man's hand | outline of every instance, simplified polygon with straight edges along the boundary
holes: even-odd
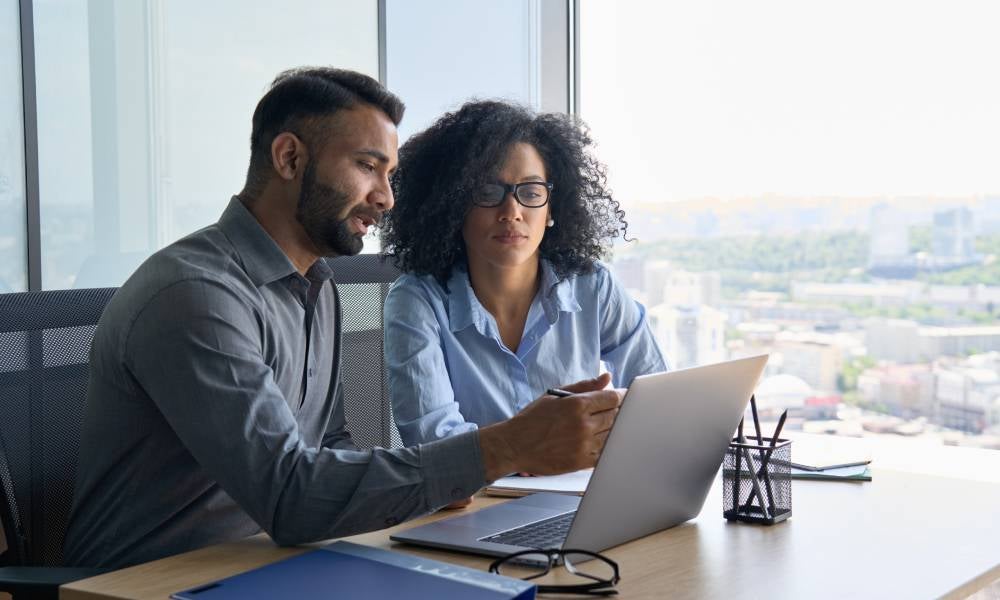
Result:
[[[454,501],[449,504],[444,506],[441,510],[455,510],[464,508],[472,503],[474,497],[466,498]]]
[[[596,463],[622,400],[622,393],[616,390],[604,390],[611,379],[608,374],[562,387],[567,391],[574,393],[570,397],[542,396],[508,421],[480,429],[480,440],[486,479],[491,481],[509,473],[521,471],[539,475],[553,475],[591,467]]]

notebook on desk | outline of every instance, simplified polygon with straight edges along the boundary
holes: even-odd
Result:
[[[833,468],[822,470],[804,470],[791,467],[790,475],[793,480],[848,481],[861,482],[868,481],[872,481],[871,470],[867,464]]]
[[[813,435],[807,436],[794,436],[790,464],[794,468],[806,471],[820,471],[871,464],[872,459],[870,449],[863,440],[848,439]]]
[[[585,469],[565,474],[553,476],[520,476],[516,475],[502,478],[497,480],[485,488],[485,492],[489,495],[504,497],[520,497],[535,493],[541,493],[548,492],[582,496],[589,482],[593,469]]]
[[[572,548],[598,552],[689,520],[699,513],[732,436],[767,361],[766,354],[712,365],[636,377],[630,386],[583,497],[550,493],[534,494],[467,514],[412,528],[392,535],[391,540],[440,548],[498,556],[532,548]]]

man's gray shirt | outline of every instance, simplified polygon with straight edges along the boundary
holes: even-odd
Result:
[[[338,299],[330,268],[321,259],[303,277],[243,204],[234,197],[218,222],[165,248],[148,259],[112,298],[97,327],[90,358],[90,375],[73,509],[64,548],[66,565],[121,567],[265,531],[280,544],[296,544],[384,528],[470,495],[485,484],[477,433],[407,449],[359,451],[350,442],[340,398]]]

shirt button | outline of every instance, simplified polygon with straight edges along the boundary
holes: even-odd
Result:
[[[462,488],[455,487],[451,492],[451,497],[456,500],[461,499],[467,497],[467,495]]]
[[[308,377],[313,377],[314,375],[314,369],[310,367],[309,369],[308,367]]]

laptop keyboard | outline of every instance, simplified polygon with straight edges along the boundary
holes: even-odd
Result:
[[[564,514],[485,537],[479,541],[498,543],[523,547],[545,549],[561,547],[568,533],[569,528],[575,515],[575,510]]]

